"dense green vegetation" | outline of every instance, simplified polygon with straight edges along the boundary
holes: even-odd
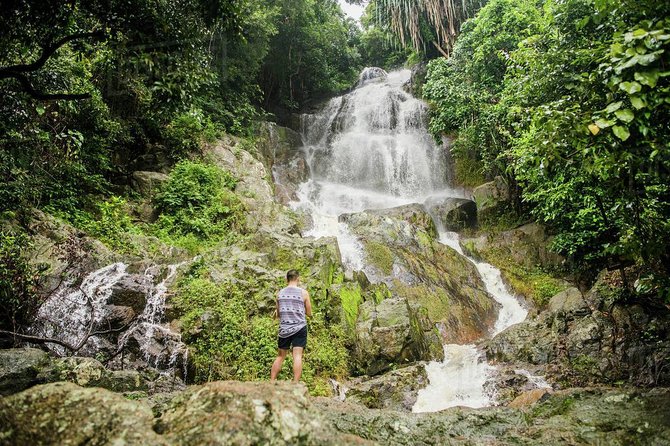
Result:
[[[355,79],[361,63],[357,50],[353,47],[358,31],[343,16],[335,0],[279,0],[268,2],[257,0],[210,1],[192,0],[148,2],[143,0],[95,2],[84,0],[70,2],[15,0],[4,3],[0,29],[0,166],[3,182],[0,192],[0,209],[13,211],[38,206],[69,217],[81,208],[94,210],[92,197],[106,194],[127,182],[129,171],[162,169],[198,150],[203,139],[212,139],[220,132],[251,135],[255,119],[270,110],[295,110],[309,100],[347,88]]]
[[[604,267],[619,268],[628,287],[669,298],[669,287],[670,158],[669,135],[670,105],[670,72],[668,53],[670,49],[669,4],[661,1],[625,2],[581,0],[552,1],[524,0],[492,0],[471,20],[465,23],[451,58],[431,61],[424,94],[434,107],[429,128],[437,138],[445,134],[458,136],[453,148],[457,165],[471,166],[461,172],[474,172],[490,178],[501,173],[517,193],[517,210],[549,225],[557,234],[553,247],[570,258],[578,271],[593,271]]]

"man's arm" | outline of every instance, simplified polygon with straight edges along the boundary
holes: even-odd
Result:
[[[275,301],[276,307],[273,316],[274,319],[279,319],[279,295],[278,293],[275,297]]]
[[[311,317],[312,315],[312,308],[309,293],[305,290],[303,290],[303,299],[305,306],[305,310],[306,316]]]

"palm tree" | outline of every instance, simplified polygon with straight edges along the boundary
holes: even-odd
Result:
[[[380,27],[388,29],[398,38],[403,46],[412,46],[416,51],[426,50],[425,34],[422,30],[422,25],[428,25],[435,32],[431,42],[443,55],[447,56],[458,34],[462,23],[477,12],[486,2],[486,0],[374,0],[375,20]]]

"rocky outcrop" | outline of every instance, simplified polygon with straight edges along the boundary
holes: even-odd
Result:
[[[128,274],[124,276],[112,286],[111,294],[107,302],[108,304],[120,307],[126,307],[131,309],[137,314],[141,314],[145,307],[147,302],[147,297],[153,288],[152,277],[140,274]]]
[[[555,295],[550,301],[547,309],[534,318],[511,327],[489,341],[486,348],[488,359],[513,363],[527,363],[544,368],[550,380],[564,386],[586,385],[596,383],[611,383],[622,381],[638,385],[670,385],[670,370],[667,366],[670,356],[670,311],[662,305],[618,302],[611,303],[610,296],[617,291],[609,285],[613,273],[604,272],[591,290],[584,295],[574,287]]]
[[[296,215],[275,200],[271,178],[271,172],[259,161],[246,150],[240,140],[231,136],[226,136],[215,144],[206,148],[206,152],[216,164],[230,172],[239,180],[236,187],[235,192],[247,209],[246,228],[248,232],[252,233],[260,229],[297,234],[300,230],[300,222]]]
[[[265,122],[260,125],[258,134],[257,145],[262,160],[268,172],[271,172],[274,185],[275,196],[279,202],[285,204],[298,198],[296,194],[299,184],[308,180],[310,173],[308,164],[302,149],[303,143],[300,134],[288,128],[279,126],[273,123]]]
[[[101,389],[86,389],[70,383],[56,383],[39,386],[0,401],[0,436],[4,444],[69,444],[186,445],[224,444],[239,445],[273,444],[278,445],[318,445],[373,444],[356,436],[338,431],[318,412],[311,409],[304,386],[285,383],[214,382],[201,386],[193,387],[163,403],[159,418],[155,418],[150,406],[142,402],[129,400],[120,395]]]
[[[670,388],[646,390],[618,388],[568,389],[552,393],[537,391],[525,394],[513,404],[519,408],[490,408],[484,409],[450,408],[437,413],[416,414],[384,409],[370,409],[358,404],[322,398],[312,400],[306,396],[306,387],[285,382],[273,383],[223,381],[190,387],[185,392],[158,395],[150,400],[132,400],[101,388],[83,388],[75,384],[62,382],[37,386],[12,396],[0,399],[0,436],[3,444],[77,444],[180,445],[184,446],[210,444],[250,445],[263,444],[290,445],[352,445],[359,444],[404,445],[465,444],[471,445],[592,444],[668,444],[670,440]]]
[[[410,303],[424,308],[431,321],[440,325],[444,342],[455,343],[467,343],[480,338],[486,334],[496,319],[498,305],[486,291],[473,264],[449,247],[438,242],[422,229],[405,221],[378,213],[364,212],[340,216],[342,220],[347,222],[351,231],[361,239],[366,253],[368,266],[365,271],[373,280],[386,282],[393,295],[405,299]]]
[[[563,266],[564,258],[549,249],[553,238],[548,234],[545,227],[537,223],[529,223],[513,229],[496,233],[485,234],[475,238],[461,240],[461,244],[464,250],[474,257],[488,261],[502,258],[509,262],[527,269],[531,269],[539,266],[546,269],[557,269]]]
[[[355,378],[345,383],[346,393],[346,401],[358,403],[370,408],[379,409],[386,409],[410,412],[417,399],[418,391],[427,386],[428,380],[424,363],[417,364],[396,369],[374,378],[365,377]]]
[[[416,304],[412,304],[403,298],[395,297],[382,300],[379,304],[370,299],[361,305],[355,329],[355,342],[352,350],[353,368],[358,374],[375,375],[388,370],[395,365],[401,365],[421,360],[442,359],[443,355],[442,343],[439,334],[431,321],[426,315],[425,309]]]
[[[666,444],[670,439],[670,389],[665,388],[652,390],[587,388],[558,391],[549,395],[543,395],[534,403],[523,404],[521,409],[505,408],[470,409],[464,408],[453,408],[430,414],[410,414],[394,411],[368,409],[351,403],[320,399],[314,404],[338,429],[384,445],[434,445],[438,444],[473,445],[536,445],[540,444],[559,445],[565,444],[582,445],[605,444]]]
[[[429,213],[437,218],[445,229],[451,231],[459,231],[470,228],[475,228],[477,224],[477,206],[474,201],[466,199],[449,197],[451,198],[436,200],[428,200],[425,205]]]
[[[37,384],[47,382],[41,375],[42,370],[50,364],[50,359],[47,353],[38,349],[32,348],[22,348],[20,349],[10,349],[0,350],[0,395],[6,395],[18,392]]]
[[[502,177],[498,176],[492,181],[482,184],[474,189],[472,195],[473,199],[476,203],[480,221],[485,222],[493,218],[506,211],[510,205],[510,197],[509,188]]]
[[[137,193],[144,197],[150,198],[160,191],[161,187],[168,181],[168,175],[160,172],[146,171],[136,171],[132,173],[131,180],[131,185]]]

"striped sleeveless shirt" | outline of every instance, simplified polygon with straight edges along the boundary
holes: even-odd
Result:
[[[307,325],[305,311],[305,307],[303,299],[303,289],[296,287],[291,286],[281,289],[278,296],[279,318],[280,323],[279,330],[279,337],[285,338],[294,334]]]

